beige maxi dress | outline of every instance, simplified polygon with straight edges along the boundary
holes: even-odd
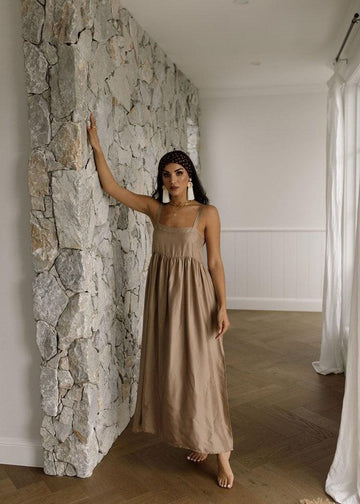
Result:
[[[217,332],[217,307],[215,291],[209,270],[204,264],[203,253],[204,240],[197,228],[202,206],[199,209],[192,227],[178,228],[164,225],[159,222],[163,205],[160,205],[153,233],[152,251],[145,289],[142,342],[137,399],[132,426],[134,432],[142,431],[155,434],[171,445],[205,453],[222,453],[233,449],[233,438],[229,414],[225,360],[222,337],[215,339]]]

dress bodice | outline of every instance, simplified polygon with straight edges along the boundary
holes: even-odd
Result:
[[[204,238],[197,229],[197,226],[202,209],[202,205],[199,208],[192,227],[177,227],[164,225],[159,222],[163,205],[160,205],[158,210],[156,223],[155,224],[153,235],[152,252],[165,256],[172,257],[190,257],[204,263],[203,252],[203,246],[205,242]]]

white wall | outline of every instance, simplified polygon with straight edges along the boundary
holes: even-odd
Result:
[[[202,93],[200,126],[201,138],[200,157],[204,182],[212,203],[218,207],[222,224],[222,249],[227,285],[228,307],[233,308],[268,309],[321,310],[324,245],[325,241],[325,159],[326,137],[326,86],[307,90],[276,89],[258,90],[258,94],[238,96],[219,96]]]
[[[0,20],[0,58],[1,62],[0,83],[1,108],[0,123],[1,178],[0,191],[1,216],[0,283],[1,350],[0,357],[0,463],[42,466],[42,452],[39,433],[41,421],[40,393],[39,386],[40,358],[35,339],[35,327],[32,310],[32,271],[29,223],[29,199],[27,187],[27,164],[29,149],[29,138],[22,49],[20,13],[20,2],[11,0],[2,0],[2,8]]]

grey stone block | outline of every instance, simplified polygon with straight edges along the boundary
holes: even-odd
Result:
[[[31,42],[35,44],[39,44],[41,39],[41,34],[44,21],[44,8],[35,0],[23,0],[21,5],[22,25],[22,31],[24,40]]]
[[[48,63],[45,57],[38,47],[29,42],[24,42],[25,73],[26,85],[28,92],[34,94],[39,94],[45,91],[49,86],[47,80]]]
[[[64,291],[60,286],[54,277],[54,276],[47,272],[44,272],[37,275],[33,280],[32,285],[34,297],[33,302],[34,316],[37,321],[40,320],[44,321],[53,326],[55,326],[61,313],[62,313],[68,302],[68,298]]]

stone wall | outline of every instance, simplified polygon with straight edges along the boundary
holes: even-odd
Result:
[[[40,379],[42,407],[44,415],[41,430],[44,452],[44,470],[46,474],[88,477],[128,423],[134,411],[137,389],[146,272],[151,251],[151,223],[147,217],[126,207],[104,193],[101,187],[87,139],[86,124],[90,111],[94,112],[103,149],[113,173],[119,183],[138,193],[151,194],[154,188],[158,160],[164,153],[175,148],[188,151],[198,166],[198,91],[117,0],[22,0],[24,51],[32,148],[28,175],[31,209],[32,256],[35,273],[33,288],[36,338],[42,359]]]

